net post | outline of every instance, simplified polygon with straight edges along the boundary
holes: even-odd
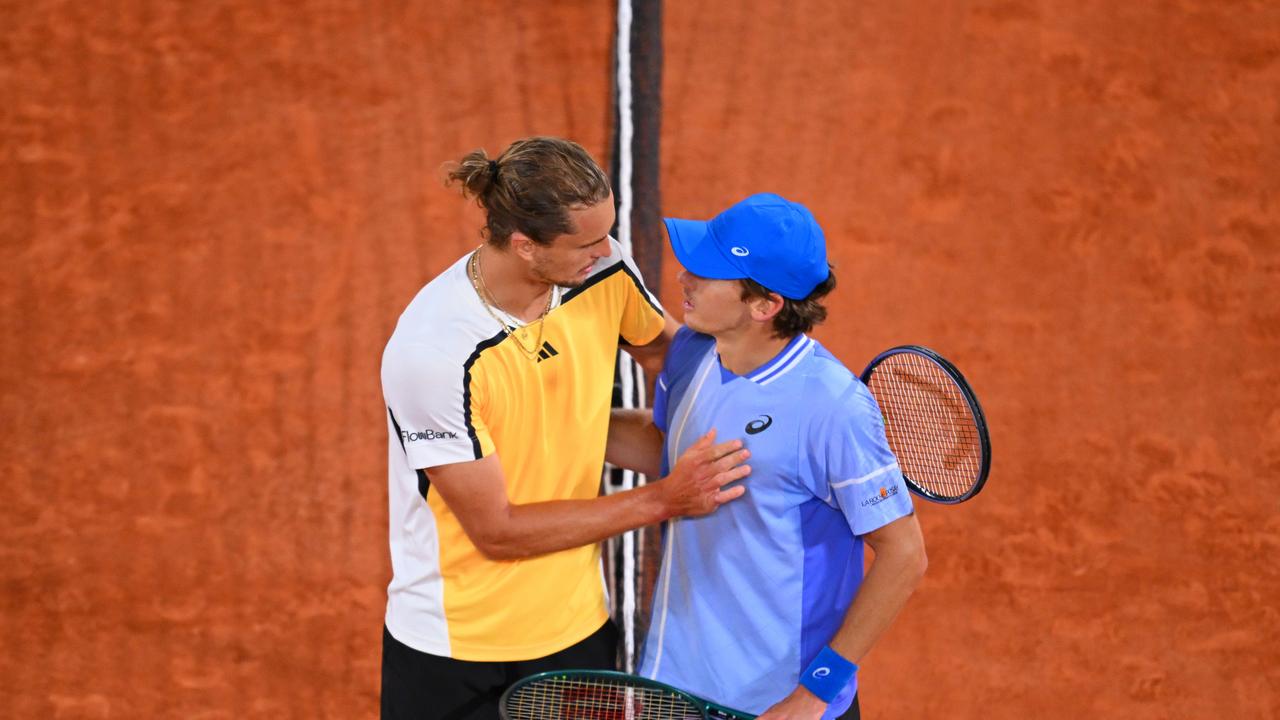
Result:
[[[614,125],[610,172],[619,208],[614,237],[635,262],[650,291],[657,297],[661,280],[663,246],[659,184],[662,62],[662,0],[618,0],[614,69]],[[628,533],[606,545],[606,584],[610,594],[611,614],[621,627],[618,667],[627,672],[634,672],[640,640],[643,633],[656,570],[652,565],[658,534],[652,527]],[[615,370],[614,407],[647,407],[645,374],[628,354],[620,351]],[[603,480],[605,492],[626,490],[646,481],[642,475],[606,467]]]

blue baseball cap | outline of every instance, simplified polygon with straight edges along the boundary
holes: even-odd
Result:
[[[775,194],[765,193],[753,195],[727,209],[709,221],[664,218],[674,253],[681,264],[692,273],[705,278],[727,280],[749,278],[786,298],[801,301],[829,276],[824,233],[810,211],[803,205],[789,201]]]

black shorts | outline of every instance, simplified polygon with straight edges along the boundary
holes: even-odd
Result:
[[[857,694],[855,693],[850,706],[837,720],[860,720],[860,707]]]
[[[607,621],[597,632],[577,644],[544,658],[509,662],[473,662],[435,656],[413,649],[393,638],[384,626],[383,640],[381,720],[496,720],[498,716],[498,701],[505,689],[519,679],[541,672],[562,669],[614,669],[618,634],[612,621]],[[856,693],[851,706],[838,720],[860,720],[860,707]]]
[[[496,720],[499,716],[497,703],[505,689],[521,678],[541,672],[564,669],[615,669],[618,633],[612,621],[607,621],[598,631],[575,645],[548,656],[532,660],[504,662],[480,662],[451,659],[420,652],[396,640],[384,626],[381,683],[381,720]]]

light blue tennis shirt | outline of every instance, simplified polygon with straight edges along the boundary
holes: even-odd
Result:
[[[793,339],[776,357],[743,377],[721,366],[713,338],[682,328],[674,339],[658,382],[654,405],[655,423],[665,432],[664,475],[683,451],[714,426],[719,441],[741,438],[751,453],[746,495],[705,517],[675,519],[666,526],[661,570],[655,586],[653,610],[639,673],[734,709],[760,714],[795,690],[802,672],[839,628],[863,577],[863,545],[861,536],[913,511],[896,459],[887,445],[880,410],[867,388],[821,345],[803,334]],[[857,687],[856,676],[829,707],[823,718],[834,718],[848,709]]]

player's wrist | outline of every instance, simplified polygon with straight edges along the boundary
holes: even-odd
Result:
[[[654,482],[646,484],[640,489],[649,491],[651,500],[649,507],[650,524],[664,522],[679,515],[677,500],[669,490],[673,486],[670,481],[671,475],[667,475]]]
[[[802,684],[795,688],[787,700],[788,705],[804,714],[810,714],[821,715],[827,708],[830,703],[818,697]]]
[[[831,703],[854,677],[858,668],[856,664],[843,657],[828,645],[823,648],[801,675],[799,684],[825,703]]]
[[[691,508],[691,471],[682,457],[659,482],[655,483],[659,492],[658,496],[661,502],[662,521],[687,515]]]

